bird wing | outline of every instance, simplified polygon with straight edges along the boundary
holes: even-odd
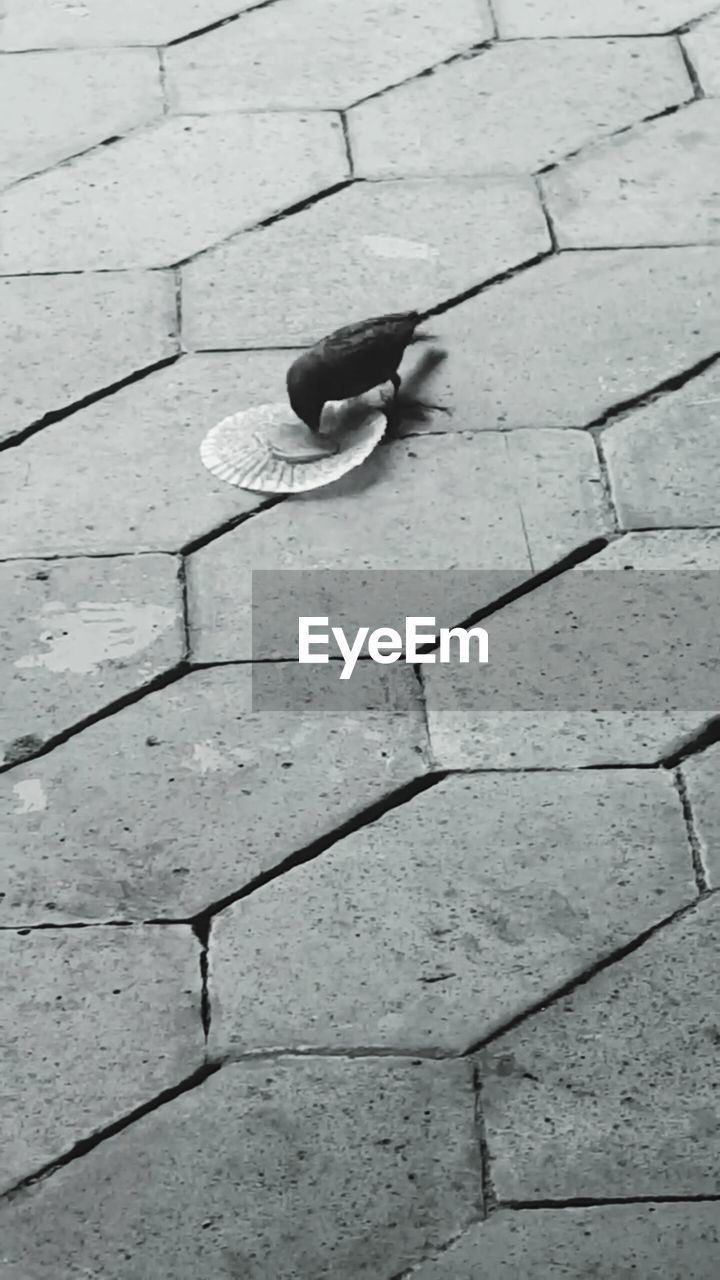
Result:
[[[376,344],[397,343],[404,347],[411,336],[419,320],[418,312],[404,312],[389,314],[354,323],[343,327],[330,334],[319,343],[324,358],[329,358],[334,361],[352,353],[370,352]]]

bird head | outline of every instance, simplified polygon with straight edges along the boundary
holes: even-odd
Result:
[[[322,412],[326,399],[313,376],[313,369],[305,367],[302,357],[293,363],[288,372],[286,381],[288,396],[291,408],[298,418],[313,432],[318,432],[320,428]]]

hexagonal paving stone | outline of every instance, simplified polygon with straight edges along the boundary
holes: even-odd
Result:
[[[613,407],[651,389],[657,384],[717,352],[720,327],[720,248],[695,246],[690,248],[575,252],[556,256],[432,320],[432,328],[449,357],[429,375],[422,389],[423,399],[450,407],[454,415],[442,424],[460,430],[508,427],[586,426]]]
[[[716,363],[703,375],[692,380],[679,390],[633,412],[603,432],[603,444],[614,496],[621,523],[626,528],[656,526],[719,525],[718,493],[720,489],[720,363]]]
[[[154,0],[150,7],[145,0],[124,0],[120,6],[113,0],[85,0],[81,3],[59,5],[56,0],[3,0],[4,20],[0,19],[0,48],[13,49],[141,44],[156,45],[185,35],[252,6],[258,0]]]
[[[692,61],[705,94],[709,96],[720,96],[720,11],[710,15],[683,38],[683,43]]]
[[[0,643],[3,697],[0,707],[0,761],[10,763],[23,754],[22,742],[40,744],[175,665],[184,654],[184,633],[181,588],[177,578],[178,562],[168,556],[146,556],[135,558],[80,559],[43,561],[28,560],[0,563],[0,591],[8,618]],[[44,808],[41,786],[34,795],[17,793],[22,813]]]
[[[153,50],[123,50],[48,52],[0,56],[0,114],[4,122],[0,145],[0,183],[9,183],[51,165],[79,151],[126,131],[162,112],[162,98],[157,57]]]
[[[434,0],[399,0],[390,7],[381,0],[357,0],[349,7],[345,0],[293,0],[293,4],[274,4],[250,14],[240,22],[168,51],[166,62],[170,105],[182,111],[208,112],[231,109],[342,108],[359,99],[397,83],[493,35],[493,22],[486,0],[447,0],[440,11]]]
[[[566,0],[492,0],[501,38],[659,34],[668,32],[698,17],[706,9],[705,0],[654,0],[651,5],[644,0],[606,0],[600,5],[589,5],[584,3],[568,4]]]
[[[686,760],[682,767],[686,782],[695,822],[700,841],[702,858],[711,887],[716,887],[720,873],[720,789],[718,785],[720,778],[720,746],[716,745],[702,754]]]
[[[537,170],[600,137],[693,96],[690,83],[676,40],[620,41],[537,41],[499,44],[477,56],[438,69],[431,77],[417,79],[351,110],[348,116],[356,173],[368,177],[481,173]]]
[[[4,879],[0,918],[9,924],[106,918],[145,919],[160,915],[187,916],[242,888],[245,883],[425,771],[426,730],[417,684],[409,666],[391,671],[364,662],[361,673],[368,702],[336,716],[298,701],[289,711],[277,710],[266,684],[260,684],[259,710],[253,710],[252,671],[244,666],[195,673],[91,727],[43,758],[23,764],[1,776]],[[282,689],[283,668],[272,668],[271,675]]]
[[[440,768],[574,768],[615,764],[652,764],[676,751],[715,711],[712,686],[718,598],[710,574],[720,569],[720,537],[685,531],[673,536],[624,539],[485,620],[488,636],[489,666],[427,665],[423,675],[433,758]],[[619,570],[608,583],[598,580],[596,570]],[[639,655],[646,651],[653,656],[653,666],[643,671]],[[684,680],[679,673],[677,653],[685,649]],[[646,571],[677,571],[665,581]],[[634,582],[627,568],[646,572]],[[596,619],[592,628],[578,619]]]
[[[259,353],[248,355],[189,357],[52,426],[4,456],[0,476],[0,493],[7,513],[0,536],[1,555],[114,552],[161,549],[172,550],[259,505],[264,497],[231,486],[213,477],[200,462],[199,447],[206,432],[220,419],[250,404],[284,399],[287,353]],[[72,476],[72,501],[57,502],[58,475]]]
[[[673,926],[663,930],[637,950],[494,1044],[480,1059],[483,1106],[496,1191],[501,1199],[718,1195],[719,1190],[720,1128],[717,1118],[720,1060],[718,1053],[717,955],[720,944],[720,901],[708,901]]]
[[[543,178],[544,195],[561,247],[624,246],[648,244],[707,243],[720,241],[720,101],[698,101],[680,112],[604,142]]]
[[[131,1126],[23,1197],[0,1208],[4,1258],[38,1280],[69,1280],[78,1267],[111,1280],[128,1280],[140,1274],[158,1280],[190,1280],[198,1275],[272,1276],[274,1280],[368,1280],[400,1272],[470,1224],[481,1212],[481,1180],[471,1075],[465,1062],[413,1062],[386,1058],[378,1061],[280,1059],[229,1066],[200,1086]]]
[[[585,1209],[534,1210],[527,1212],[498,1212],[463,1235],[459,1241],[435,1260],[425,1263],[412,1273],[415,1280],[478,1280],[483,1270],[495,1280],[521,1280],[561,1275],[567,1280],[617,1280],[621,1276],[639,1275],[645,1280],[684,1280],[692,1274],[693,1280],[715,1280],[720,1242],[720,1205],[715,1203],[601,1205]]]
[[[203,1036],[200,1009],[199,947],[189,928],[141,928],[131,930],[111,928],[35,931],[23,936],[11,931],[0,933],[4,996],[0,1005],[2,1080],[0,1099],[0,1192],[64,1154],[75,1142],[116,1121],[199,1067],[203,1059]]]
[[[0,278],[0,345],[3,373],[0,388],[0,440],[9,439],[48,414],[68,407],[87,396],[173,354],[177,349],[174,285],[170,274],[132,272],[119,274],[18,277]],[[10,465],[6,455],[2,466]]]
[[[287,113],[229,114],[207,118],[191,116],[167,118],[141,132],[7,190],[0,200],[0,230],[3,240],[0,267],[6,273],[170,265],[347,177],[347,163],[341,122],[321,112],[304,117]]]
[[[295,655],[296,649],[282,650],[284,630],[273,631],[264,648],[265,624],[259,613],[254,652],[251,622],[252,569],[339,570],[337,577],[328,576],[332,599],[341,601],[353,595],[352,570],[398,571],[392,580],[364,576],[358,586],[363,612],[356,625],[388,625],[387,609],[405,590],[411,602],[417,591],[442,613],[442,625],[456,624],[536,571],[606,529],[597,464],[591,441],[579,433],[516,433],[511,434],[453,435],[403,441],[378,450],[363,470],[324,490],[274,508],[194,554],[187,563],[192,655],[197,662]],[[288,582],[278,579],[277,615],[282,618]],[[270,611],[271,584],[263,586],[263,609]],[[421,587],[414,581],[426,570]]]
[[[357,184],[291,218],[240,237],[199,258],[184,270],[183,317],[185,338],[192,346],[214,348],[309,343],[354,318],[412,308],[424,310],[550,248],[548,231],[533,182],[525,179],[422,181]]]
[[[257,891],[215,919],[211,936],[211,1045],[214,1053],[283,1047],[329,1049],[367,1046],[463,1051],[603,957],[697,896],[680,801],[668,775],[606,771],[573,775],[530,773],[449,779],[340,842],[327,853]]]

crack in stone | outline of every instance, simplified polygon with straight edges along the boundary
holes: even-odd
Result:
[[[181,660],[176,664],[158,675],[148,682],[110,702],[103,708],[84,717],[69,727],[60,731],[37,745],[35,741],[28,741],[28,747],[25,753],[18,752],[10,761],[0,765],[0,775],[32,760],[38,759],[53,751],[93,725],[107,719],[151,694],[179,681],[191,672],[191,665],[185,661]]]
[[[604,1197],[598,1196],[561,1199],[512,1200],[498,1202],[498,1209],[516,1211],[555,1210],[602,1207],[615,1205],[619,1206],[637,1204],[710,1203],[720,1201],[720,1193],[694,1194],[677,1193],[662,1195],[644,1195],[621,1197]]]
[[[489,50],[496,42],[496,37],[492,38],[465,48],[404,78],[353,101],[342,110],[349,112],[359,106],[382,97],[386,94],[421,79],[430,77],[440,70],[460,61],[474,60],[478,55]]]
[[[82,410],[134,384],[143,380],[151,375],[176,363],[184,355],[180,350],[136,371],[114,382],[96,390],[61,408],[46,412],[43,416],[17,432],[10,438],[0,443],[0,452],[18,446],[47,427],[61,421]]]
[[[281,0],[260,0],[252,6],[203,26],[188,33],[173,38],[165,43],[165,48],[171,48],[196,39],[234,23],[249,14],[272,6]]]
[[[461,1056],[472,1057],[483,1052],[487,1048],[535,1016],[541,1014],[567,996],[591,982],[597,975],[617,964],[636,951],[657,934],[687,917],[695,910],[702,899],[698,897],[644,930],[630,941],[597,960],[578,974],[528,1006],[489,1034],[474,1042]],[[714,896],[712,889],[703,898]]]
[[[341,121],[348,171],[351,180],[355,177],[354,164],[347,113],[344,109],[339,112]]]
[[[616,403],[586,425],[585,431],[597,431],[640,408],[644,408],[667,395],[681,389],[688,383],[700,376],[720,360],[720,350],[703,358],[691,366],[662,380],[649,389],[625,400]]]
[[[705,98],[705,94],[696,68],[693,62],[689,51],[682,38],[678,34],[677,39],[678,45],[688,76],[693,88],[695,100],[701,100]]]
[[[475,1127],[477,1135],[481,1172],[482,1215],[485,1220],[494,1210],[497,1204],[497,1196],[492,1178],[491,1159],[482,1102],[482,1094],[483,1084],[478,1066],[474,1063],[473,1070],[473,1085],[475,1101]]]
[[[672,769],[679,765],[689,758],[703,752],[713,745],[720,741],[720,715],[716,714],[708,718],[704,725],[694,733],[688,735],[677,749],[659,761],[666,769]]]
[[[697,98],[694,96],[679,103],[673,104],[630,123],[622,126],[612,132],[600,135],[565,154],[560,159],[551,162],[536,170],[534,176],[540,178],[555,171],[574,159],[604,145],[609,141],[640,128],[648,124],[673,115],[693,105]],[[625,249],[625,245],[617,247]]]
[[[45,1164],[31,1174],[24,1177],[0,1195],[0,1202],[13,1200],[34,1186],[50,1177],[59,1170],[90,1152],[103,1142],[118,1134],[141,1119],[186,1093],[200,1086],[209,1078],[221,1069],[222,1063],[210,1063],[209,1061],[178,1083],[163,1090],[148,1102],[136,1107],[119,1120],[97,1129],[90,1135],[75,1142],[71,1148],[60,1157]]]
[[[355,183],[364,182],[362,178],[347,177],[327,187],[250,225],[236,229],[228,235],[170,264],[175,269],[184,267],[240,236],[259,230],[302,212],[327,198],[331,197]],[[165,268],[149,268],[157,270]]]
[[[213,917],[235,903],[248,897],[289,872],[316,859],[341,841],[375,823],[388,813],[410,802],[419,795],[439,784],[449,775],[447,770],[429,770],[405,784],[386,793],[331,830],[315,838],[305,845],[289,854],[274,866],[254,877],[239,889],[223,896],[193,916],[176,922],[192,925],[200,937],[205,936]]]
[[[260,515],[287,500],[290,495],[274,495],[259,503],[252,511],[244,512],[230,518],[221,524],[183,545],[178,552],[181,556],[186,557],[203,548],[225,534],[230,532],[246,522]],[[212,663],[202,665],[216,665]]]
[[[681,804],[692,861],[695,879],[699,895],[706,895],[709,890],[708,873],[703,861],[701,845],[694,818],[693,811],[686,780],[681,768],[677,767],[674,771],[674,779],[676,788]]]

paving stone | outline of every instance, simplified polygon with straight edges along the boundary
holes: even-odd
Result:
[[[717,900],[705,903],[679,923],[659,933],[646,944],[495,1043],[479,1060],[484,1114],[496,1192],[501,1199],[718,1195],[719,1189],[720,1128],[716,1111],[720,1080],[718,1059],[717,956],[720,939],[720,905]]]
[[[196,672],[93,726],[47,755],[0,776],[5,885],[0,920],[11,924],[124,918],[185,917],[242,888],[245,883],[425,771],[426,732],[418,688],[410,667],[388,669],[364,662],[358,678],[365,681],[366,703],[339,715],[324,714],[322,708],[297,704],[290,714],[276,707],[265,685],[260,685],[259,709],[253,710],[253,674],[247,666]]]
[[[29,736],[42,743],[118,698],[142,686],[179,662],[185,649],[182,599],[177,560],[168,556],[152,555],[135,558],[24,560],[0,563],[0,592],[9,618],[0,640],[0,664],[4,694],[0,710],[0,761],[8,764],[17,754],[17,740]]]
[[[549,235],[533,182],[526,178],[394,182],[355,185],[289,219],[237,238],[191,262],[184,271],[183,304],[184,338],[191,346],[216,348],[310,343],[354,317],[414,308],[422,311],[549,249]]]
[[[0,1096],[0,1192],[64,1154],[75,1142],[116,1121],[199,1067],[203,1059],[203,1035],[200,1014],[199,946],[187,927],[119,929],[109,928],[0,933],[4,996],[0,1008],[2,1076],[3,1086]],[[3,1234],[0,1261],[7,1242]]]
[[[706,18],[685,36],[682,41],[694,66],[705,94],[709,97],[720,97],[720,10]]]
[[[0,146],[0,183],[7,184],[54,164],[75,153],[127,131],[162,112],[162,98],[157,57],[153,50],[126,49],[47,52],[0,56],[0,110],[4,122]]]
[[[497,774],[449,779],[341,841],[320,858],[289,872],[214,919],[210,951],[211,1049],[216,1053],[282,1048],[348,1049],[366,1046],[462,1051],[697,896],[681,807],[670,776],[639,771],[556,773]]]
[[[486,0],[447,0],[441,11],[433,0],[401,0],[389,7],[380,0],[356,0],[351,7],[343,0],[294,0],[291,5],[271,5],[250,14],[240,22],[168,51],[166,62],[170,107],[189,112],[301,108],[343,108],[360,99],[419,73],[426,68],[493,37],[493,22]]]
[[[606,135],[692,97],[690,82],[676,40],[626,40],[502,42],[474,57],[438,69],[432,76],[414,80],[352,109],[348,116],[356,173],[366,177],[491,173],[537,170]]]
[[[156,45],[187,34],[251,7],[258,0],[154,0],[151,7],[143,0],[124,0],[121,6],[111,0],[84,0],[80,3],[58,5],[57,0],[3,0],[4,22],[0,19],[0,49],[27,49],[138,44]]]
[[[693,246],[688,248],[574,252],[554,257],[432,320],[432,328],[449,357],[427,377],[422,389],[423,399],[452,408],[453,416],[442,423],[457,430],[509,427],[582,426],[717,352],[720,327],[720,248]]]
[[[567,4],[567,0],[492,0],[501,39],[536,37],[626,35],[659,34],[671,31],[701,15],[705,7],[704,0],[654,0],[651,5],[642,0],[604,0],[603,5]]]
[[[675,571],[696,569],[707,572],[720,569],[720,530],[687,529],[629,533],[610,544],[598,554],[577,568],[583,571],[590,571],[601,568]]]
[[[696,571],[706,575],[720,569],[720,533],[699,530],[625,536],[563,576],[505,607],[483,624],[488,632],[489,667],[426,665],[423,675],[433,756],[439,768],[574,768],[612,764],[651,764],[670,754],[707,722],[712,693],[695,694],[695,687],[702,682],[703,635],[685,656],[686,665],[692,660],[693,679],[679,679],[676,654],[688,643],[688,617],[700,618],[700,603],[713,594],[707,579],[698,586],[697,574],[681,572],[665,583],[621,577],[610,584],[577,581],[576,573],[595,574],[597,570]],[[647,702],[628,699],[628,684],[641,670],[631,662],[641,643],[655,648],[653,675],[638,691],[649,695]],[[705,647],[712,649],[716,620],[712,610],[705,620]],[[588,630],[578,619],[595,611],[598,625],[591,644]],[[662,644],[657,638],[656,623],[661,628]]]
[[[603,434],[603,444],[615,501],[623,528],[635,527],[718,524],[718,491],[720,487],[720,363],[675,392],[664,396],[610,426]]]
[[[680,112],[604,142],[547,175],[542,181],[546,200],[560,247],[625,246],[648,244],[707,243],[720,240],[720,101],[700,101]]]
[[[527,1212],[498,1212],[463,1235],[458,1243],[434,1260],[426,1263],[413,1272],[414,1280],[479,1280],[483,1273],[494,1280],[525,1280],[529,1276],[541,1280],[560,1274],[568,1280],[615,1280],[636,1275],[651,1280],[715,1280],[720,1242],[720,1205],[715,1203],[601,1205],[585,1209],[534,1210]]]
[[[0,440],[9,439],[46,414],[68,407],[79,400],[171,354],[177,349],[174,286],[169,274],[131,272],[119,274],[49,276],[0,278],[0,352],[4,374],[0,388]]]
[[[720,774],[720,747],[716,745],[705,752],[686,760],[682,767],[692,808],[695,825],[699,835],[703,862],[711,887],[717,887],[720,871],[720,789],[718,785]]]
[[[210,355],[187,358],[55,424],[4,455],[0,476],[0,493],[7,517],[0,532],[0,555],[115,552],[159,549],[174,550],[236,516],[252,511],[264,498],[216,480],[202,465],[198,451],[204,435],[218,420],[248,404],[284,399],[287,352],[244,355]],[[72,502],[58,503],[58,476],[72,476]]]
[[[227,114],[217,117],[182,116],[165,119],[107,149],[100,149],[7,190],[0,200],[0,230],[4,242],[0,258],[0,268],[7,273],[170,265],[347,177],[347,162],[341,121],[321,113],[303,116],[286,113]]]
[[[80,1268],[110,1280],[133,1280],[140,1275],[165,1280],[185,1280],[205,1274],[284,1280],[371,1280],[403,1270],[475,1220],[480,1212],[480,1172],[470,1071],[463,1063],[384,1060],[280,1059],[227,1066],[199,1087],[157,1110],[1,1210],[4,1261],[31,1270],[34,1280],[71,1280]]]
[[[396,593],[405,589],[411,602],[418,590],[446,624],[458,623],[476,609],[499,597],[529,574],[606,530],[598,472],[591,440],[580,433],[522,432],[422,437],[394,443],[379,450],[363,468],[334,485],[272,509],[192,555],[187,563],[192,659],[203,662],[268,657],[292,657],[295,652],[259,647],[261,616],[252,649],[252,569],[345,570],[328,582],[332,600],[343,600],[343,582],[351,586],[350,570],[410,571],[402,582],[398,571],[390,580],[389,598],[385,579],[358,585],[365,612],[355,625],[388,625],[387,605],[398,606]],[[288,581],[278,578],[278,612],[283,609]],[[420,587],[416,581],[420,569],[427,572]],[[269,586],[264,587],[263,601],[269,602]]]

